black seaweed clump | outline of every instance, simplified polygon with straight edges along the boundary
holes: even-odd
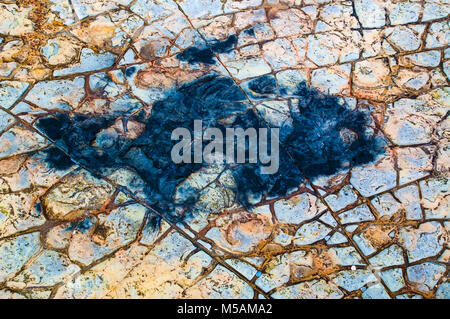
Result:
[[[227,127],[256,128],[267,127],[267,123],[253,111],[244,94],[231,78],[214,75],[208,75],[180,87],[163,100],[154,103],[150,117],[140,113],[126,119],[142,122],[146,127],[141,135],[134,139],[119,136],[104,143],[100,140],[101,132],[115,123],[119,119],[112,116],[91,116],[79,114],[71,115],[60,113],[39,120],[36,126],[69,155],[56,148],[47,149],[47,162],[56,169],[62,169],[72,165],[71,159],[94,171],[100,171],[106,168],[130,168],[137,172],[145,183],[145,193],[149,201],[160,211],[165,213],[170,218],[181,218],[178,211],[194,206],[199,196],[194,192],[185,197],[183,202],[174,203],[174,196],[178,185],[194,172],[206,164],[175,164],[170,157],[171,149],[177,141],[171,141],[172,130],[181,127],[188,128],[192,133],[194,120],[203,120],[203,126],[219,127],[223,133]],[[261,174],[261,162],[253,164],[234,164],[229,167],[235,179],[237,199],[243,206],[249,206],[263,196],[281,196],[296,188],[305,180],[304,175],[310,178],[333,174],[345,168],[372,162],[383,151],[376,138],[369,134],[367,114],[359,110],[351,110],[337,98],[325,95],[300,83],[296,96],[299,102],[291,106],[290,114],[293,124],[280,127],[280,134],[283,138],[280,150],[280,166],[277,174]],[[250,89],[260,93],[276,93],[276,82],[269,76],[262,76],[250,82]]]
[[[342,169],[372,162],[384,150],[379,139],[374,137],[368,124],[368,114],[361,110],[352,110],[336,97],[326,95],[316,90],[308,88],[305,83],[300,83],[296,95],[299,100],[297,107],[290,111],[293,119],[293,130],[288,134],[284,143],[288,151],[293,157],[297,166],[301,168],[302,172],[310,178],[333,174]]]
[[[188,62],[190,64],[201,63],[209,65],[212,65],[216,63],[215,57],[215,53],[225,53],[230,52],[233,47],[237,42],[237,38],[236,35],[230,35],[226,40],[222,41],[218,41],[216,40],[209,44],[206,48],[190,47],[185,50],[177,55],[177,58],[182,61]]]
[[[39,119],[35,125],[59,146],[50,148],[46,151],[47,162],[55,169],[64,169],[73,165],[71,159],[95,172],[108,168],[128,167],[136,171],[144,181],[146,185],[145,191],[149,201],[158,206],[161,210],[174,212],[176,207],[173,203],[173,198],[177,185],[200,168],[204,164],[175,164],[171,158],[171,149],[177,141],[171,141],[171,135],[173,130],[180,127],[188,128],[192,133],[194,120],[202,119],[205,125],[216,125],[218,120],[244,112],[249,108],[245,95],[234,83],[232,79],[213,75],[204,77],[181,87],[166,99],[155,103],[152,108],[152,113],[150,117],[139,114],[127,119],[141,122],[145,124],[145,130],[141,135],[133,139],[120,136],[107,143],[101,143],[101,132],[114,124],[118,118],[111,116],[90,116],[82,114],[69,115],[62,113]],[[195,202],[195,198],[187,198],[185,204]],[[58,149],[64,149],[69,157],[63,152]]]

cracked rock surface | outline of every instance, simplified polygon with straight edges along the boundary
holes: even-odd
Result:
[[[0,298],[389,298],[393,299],[434,298],[449,299],[450,165],[450,50],[449,1],[443,0],[295,0],[20,0],[0,2]],[[234,125],[239,121],[281,128],[282,145],[286,146],[279,176],[265,179],[251,169],[211,165],[175,170],[163,159],[168,128],[199,115],[221,125]]]

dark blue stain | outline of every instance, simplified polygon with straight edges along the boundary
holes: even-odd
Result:
[[[211,45],[210,44],[211,50],[215,53],[226,53],[230,52],[237,42],[237,38],[236,35],[230,35],[227,40],[221,41],[216,41],[218,40],[213,41]]]
[[[70,222],[68,226],[65,230],[66,231],[79,230],[77,231],[85,232],[89,231],[95,224],[95,219],[91,217],[87,217],[79,221],[74,222]]]
[[[90,116],[78,114],[71,115],[60,113],[40,119],[36,126],[66,151],[69,156],[55,148],[46,150],[48,163],[57,170],[72,166],[71,158],[95,172],[107,168],[128,168],[137,172],[145,183],[145,194],[152,205],[175,221],[185,216],[185,212],[196,204],[199,194],[195,191],[187,192],[181,201],[174,202],[174,196],[178,185],[194,172],[198,171],[204,164],[175,164],[170,157],[171,149],[177,141],[171,141],[172,130],[181,127],[188,128],[192,133],[194,120],[203,119],[204,126],[217,127],[224,132],[227,127],[258,128],[269,126],[252,108],[241,89],[230,78],[214,75],[208,75],[180,87],[169,94],[167,98],[154,103],[151,116],[141,113],[133,115],[129,120],[145,123],[145,131],[133,140],[120,135],[110,143],[95,143],[103,129],[110,127],[118,119],[112,116]],[[261,174],[262,163],[248,164],[234,164],[229,167],[236,182],[235,192],[240,203],[247,207],[263,196],[283,196],[306,180],[303,174],[311,178],[333,174],[344,168],[371,162],[383,151],[376,138],[368,133],[368,115],[360,110],[351,110],[337,99],[300,84],[295,95],[299,102],[291,106],[290,114],[293,124],[282,126],[279,133],[283,138],[280,153],[280,166],[277,174]],[[271,76],[262,76],[251,81],[248,88],[260,94],[276,93],[275,79]],[[157,220],[150,223],[157,225]]]
[[[58,170],[64,170],[69,168],[74,164],[69,156],[66,155],[63,151],[56,147],[52,146],[45,151],[46,160],[53,165],[52,166],[52,167]],[[47,124],[49,124],[48,121]]]
[[[133,75],[136,71],[136,67],[134,66],[130,66],[132,67],[128,67],[125,71],[126,76],[129,77]]]
[[[248,87],[252,93],[256,93],[260,96],[258,97],[263,97],[268,95],[275,94],[277,90],[276,80],[274,76],[270,75],[264,75],[259,77],[258,77],[250,81],[249,80]]]
[[[255,33],[254,28],[251,28],[247,29],[243,31],[245,35],[246,33],[247,35],[255,37]]]
[[[205,48],[191,47],[188,48],[181,53],[177,55],[177,58],[182,61],[188,62],[190,64],[201,63],[211,65],[216,63],[215,56],[216,53],[225,53],[230,52],[237,42],[237,37],[234,35],[230,35],[227,39],[223,41],[219,41],[215,40],[208,44]]]
[[[34,206],[38,214],[42,213],[41,212],[41,204],[40,202],[36,202]]]
[[[188,62],[190,64],[201,63],[210,65],[215,64],[214,53],[210,48],[203,49],[199,49],[195,47],[192,47],[187,49],[181,53],[177,55],[177,58],[182,61]]]

